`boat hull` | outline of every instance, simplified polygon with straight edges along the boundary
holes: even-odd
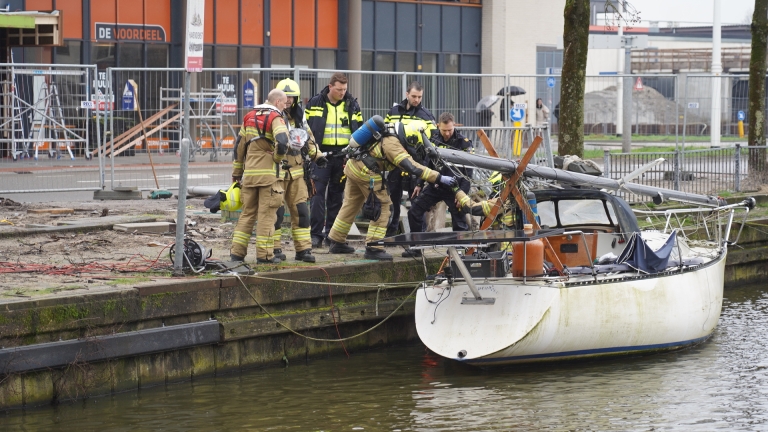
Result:
[[[427,347],[441,356],[476,365],[493,365],[564,360],[676,349],[701,342],[711,335],[718,322],[722,305],[725,257],[725,253],[708,264],[688,271],[609,281],[559,284],[540,282],[501,281],[476,284],[482,296],[495,298],[495,304],[462,304],[462,298],[473,298],[467,285],[456,285],[450,289],[430,287],[420,288],[416,299],[415,314],[418,334]]]

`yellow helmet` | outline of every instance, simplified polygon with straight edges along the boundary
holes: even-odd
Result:
[[[241,190],[240,186],[237,182],[233,182],[231,186],[225,191],[219,191],[224,193],[219,206],[221,210],[231,211],[231,212],[239,210],[242,208],[241,194]]]
[[[288,96],[298,98],[300,95],[300,88],[297,82],[291,79],[284,79],[277,83],[275,88],[283,91]]]
[[[398,138],[403,145],[408,145],[412,147],[424,146],[424,131],[427,130],[428,126],[426,122],[422,120],[411,120],[409,121],[396,123],[395,128]]]

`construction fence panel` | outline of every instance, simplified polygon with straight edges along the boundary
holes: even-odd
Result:
[[[94,145],[92,114],[93,98],[92,85],[95,78],[95,66],[78,65],[24,64],[0,64],[0,108],[2,115],[0,122],[0,193],[71,191],[94,190],[98,188],[99,162],[91,160],[90,150]]]
[[[106,130],[103,149],[106,187],[136,187],[142,190],[156,189],[178,189],[179,147],[184,134],[184,119],[185,69],[155,69],[109,68],[105,92],[115,101],[113,109],[104,111]],[[191,74],[190,87],[189,137],[191,141],[188,186],[226,186],[230,181],[233,153],[243,117],[255,105],[264,103],[268,93],[282,79],[294,77],[294,69],[229,69],[217,68]]]
[[[626,131],[633,135],[656,136],[667,142],[681,132],[678,126],[683,110],[679,96],[677,75],[601,75],[586,77],[584,103],[584,127],[585,141],[592,139],[599,140],[609,136],[623,135]],[[555,119],[559,116],[559,106],[555,105]],[[629,118],[629,122],[625,125],[625,117]],[[631,98],[625,98],[628,93]],[[625,116],[626,111],[629,115]]]
[[[720,136],[731,142],[746,138],[749,122],[748,115],[749,105],[748,101],[749,75],[718,75],[690,74],[684,77],[683,93],[685,101],[684,105],[683,120],[684,140],[693,141],[709,140],[713,130],[712,125],[713,109],[717,111],[715,123],[720,131]],[[738,124],[743,115],[741,130]]]

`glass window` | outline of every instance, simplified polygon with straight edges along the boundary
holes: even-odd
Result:
[[[376,65],[375,70],[380,71],[394,71],[395,61],[395,55],[392,53],[377,53],[376,58]]]
[[[313,50],[303,49],[296,49],[294,52],[294,66],[299,67],[303,67],[312,68],[314,63],[314,55]]]
[[[437,54],[429,53],[424,53],[422,56],[422,72],[429,72],[433,73],[437,72]]]
[[[206,68],[212,68],[213,66],[213,47],[210,45],[204,45],[203,62],[203,67]]]
[[[290,48],[272,48],[272,59],[271,66],[274,68],[287,68],[291,67],[291,52]]]
[[[118,67],[144,67],[143,58],[143,50],[144,46],[143,44],[121,43],[119,47]]]
[[[65,41],[64,46],[58,47],[55,48],[55,61],[59,64],[81,64],[81,41]]]
[[[241,47],[241,55],[242,67],[247,68],[257,68],[261,67],[261,48],[245,47]]]
[[[322,69],[336,69],[336,52],[332,50],[318,50],[317,68]]]
[[[373,52],[369,51],[363,51],[361,54],[361,69],[370,71],[373,70]]]
[[[554,201],[545,201],[537,203],[537,212],[540,218],[541,222],[541,226],[556,227],[557,225],[557,221],[555,212]]]
[[[147,67],[154,68],[163,68],[168,67],[168,45],[156,44],[151,44],[147,46]]]
[[[585,224],[599,224],[610,225],[611,223],[606,212],[602,200],[560,200],[558,203],[558,211],[562,226]]]
[[[445,54],[444,71],[446,73],[459,73],[459,54]]]
[[[414,72],[416,71],[416,53],[398,53],[397,60],[397,71]]]
[[[231,46],[216,46],[215,51],[215,68],[237,68],[237,47]]]
[[[24,50],[24,62],[29,63],[41,63],[50,64],[51,62],[52,51],[51,47],[25,47]]]
[[[91,59],[92,63],[96,64],[99,70],[105,70],[110,67],[116,67],[115,44],[93,44],[92,46]]]

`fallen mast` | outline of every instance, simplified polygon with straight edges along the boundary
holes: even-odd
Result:
[[[622,189],[637,194],[652,197],[654,203],[659,204],[667,200],[671,200],[716,207],[727,204],[723,199],[713,196],[694,194],[668,189],[627,182],[623,183],[613,179],[572,172],[554,168],[532,165],[528,165],[523,172],[523,176],[541,178],[579,186],[585,186],[599,189],[616,190]],[[440,158],[450,163],[498,171],[504,173],[512,173],[517,169],[518,163],[506,159],[470,154],[462,151],[440,148],[435,148]]]

